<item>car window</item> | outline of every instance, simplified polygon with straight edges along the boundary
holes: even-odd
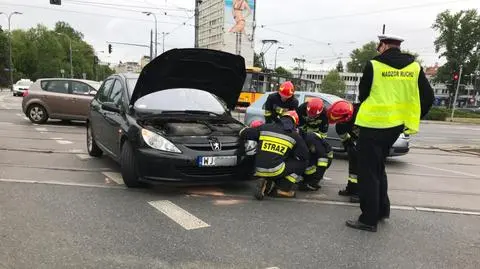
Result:
[[[320,96],[313,96],[309,95],[305,97],[305,102],[307,102],[312,99],[314,98],[318,98],[322,99],[325,108],[329,108],[331,104],[331,103],[326,100],[325,98],[321,98]]]
[[[102,86],[101,86],[97,95],[100,102],[107,102],[110,89],[114,81],[113,79],[108,79],[110,80],[106,80]]]
[[[49,80],[51,81],[46,81],[46,83],[44,85],[42,82],[42,89],[49,92],[60,93],[68,94],[69,90],[69,81],[57,80]]]
[[[111,90],[108,98],[108,102],[112,102],[118,105],[122,104],[121,103],[123,94],[122,95],[123,87],[120,81],[119,80],[115,80],[112,90]]]
[[[87,95],[92,89],[91,87],[86,84],[81,82],[73,81],[72,84],[72,93],[74,94],[83,95]]]
[[[133,91],[135,88],[136,84],[138,80],[138,78],[131,78],[126,80],[127,84],[127,88],[129,96],[131,97],[133,93]]]

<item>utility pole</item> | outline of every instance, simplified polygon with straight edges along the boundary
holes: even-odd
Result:
[[[154,60],[153,59],[153,30],[151,30],[150,37],[150,61]]]
[[[385,34],[385,30],[386,26],[387,25],[383,24],[382,34]]]
[[[4,14],[7,17],[8,21],[9,41],[9,68],[10,76],[11,90],[13,93],[13,69],[14,71],[12,56],[12,43],[11,24],[11,17],[16,14],[19,15],[23,14],[24,13],[14,11],[16,12],[13,12],[8,15],[6,13],[0,12],[0,14]]]
[[[197,48],[199,47],[199,6],[202,2],[202,0],[195,0],[195,8],[194,12],[195,20],[195,36],[194,47]]]
[[[157,32],[157,18],[155,14],[151,12],[141,12],[144,14],[148,16],[152,15],[154,17],[155,23],[155,56],[156,58],[158,54],[156,53],[158,52],[157,49],[157,42],[158,44],[157,34],[158,30]]]
[[[294,62],[298,64],[300,72],[299,77],[299,79],[301,79],[303,74],[304,68],[304,64],[306,61],[305,59],[301,58],[294,58]]]
[[[460,68],[458,80],[456,90],[453,104],[452,109],[451,117],[451,121],[453,121],[454,114],[456,106],[457,99],[460,85],[461,83],[461,78],[463,69],[463,65],[460,65]]]
[[[275,54],[274,68],[274,72],[276,70],[277,66],[277,59],[278,51],[279,49],[283,49],[285,48],[280,46],[278,47],[277,48]]]

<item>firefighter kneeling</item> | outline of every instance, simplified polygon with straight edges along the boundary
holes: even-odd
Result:
[[[301,181],[301,176],[304,172],[308,164],[309,158],[309,151],[304,141],[297,132],[297,127],[299,120],[296,111],[288,111],[281,116],[278,122],[263,125],[252,128],[246,128],[239,133],[248,143],[257,142],[255,157],[255,176],[260,179],[255,195],[258,200],[262,200],[265,195],[276,197],[292,198],[295,197],[294,185]]]
[[[313,98],[299,107],[300,127],[299,127],[301,135],[304,139],[310,152],[310,161],[304,175],[304,181],[299,183],[299,190],[304,191],[316,191],[322,187],[318,184],[323,178],[324,174],[331,164],[333,159],[333,152],[331,147],[326,140],[329,126],[327,115],[322,99],[318,98]]]

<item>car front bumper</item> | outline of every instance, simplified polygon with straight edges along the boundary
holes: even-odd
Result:
[[[253,171],[253,158],[249,157],[237,157],[237,166],[225,167],[199,167],[197,164],[197,156],[191,156],[183,154],[179,154],[164,152],[149,148],[140,148],[136,153],[136,159],[138,167],[139,179],[144,182],[179,185],[204,185],[245,181],[252,179]],[[234,156],[233,151],[232,154],[223,153],[213,156]]]

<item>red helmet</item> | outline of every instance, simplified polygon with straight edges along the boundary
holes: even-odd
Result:
[[[256,128],[261,126],[265,123],[263,121],[259,120],[255,120],[251,122],[249,126],[249,127],[254,128]]]
[[[336,102],[331,105],[327,112],[327,116],[329,121],[329,123],[340,123],[347,122],[351,120],[353,116],[354,109],[353,105],[349,102],[344,100],[341,100]]]
[[[287,112],[283,113],[283,116],[287,116],[292,118],[293,119],[296,126],[298,126],[299,122],[299,117],[296,111],[295,110],[291,110],[289,111],[285,111]]]
[[[314,98],[310,100],[309,100],[307,104],[307,115],[312,118],[316,117],[322,113],[324,107],[323,100],[319,98]]]
[[[291,81],[287,81],[283,83],[282,83],[279,88],[279,94],[283,97],[287,98],[291,98],[294,94],[294,86],[292,82]]]

